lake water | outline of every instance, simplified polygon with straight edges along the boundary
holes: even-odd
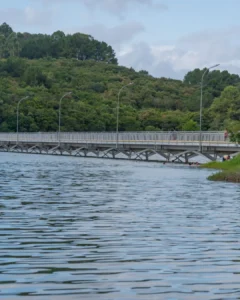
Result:
[[[0,153],[0,299],[51,299],[143,300],[240,299],[240,185],[228,183],[216,183],[207,181],[207,177],[212,171],[197,168],[167,165],[152,163],[38,155]]]

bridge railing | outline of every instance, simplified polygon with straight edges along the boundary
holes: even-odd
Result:
[[[56,132],[38,132],[36,133],[19,133],[18,138],[19,142],[39,142],[56,143],[60,141],[62,143],[76,143],[80,142],[87,143],[116,143],[116,132],[61,132],[60,135]],[[172,144],[185,143],[200,143],[200,132],[194,131],[194,132],[172,131],[174,132],[162,132],[158,131],[156,132],[119,132],[119,137],[118,139],[119,143],[151,143],[149,144],[156,143]],[[204,144],[212,144],[229,143],[229,139],[225,141],[224,136],[224,132],[220,131],[216,132],[212,132],[202,132],[201,139]],[[5,141],[12,142],[17,141],[17,133],[0,133],[0,141],[7,142]]]

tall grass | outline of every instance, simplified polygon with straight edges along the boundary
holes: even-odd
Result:
[[[233,158],[229,160],[222,162],[211,162],[201,165],[201,167],[205,168],[209,168],[223,170],[229,170],[233,168],[235,168],[234,169],[239,167],[240,169],[240,155],[238,155]]]
[[[212,162],[205,164],[204,164],[200,167],[207,168],[222,170],[222,171],[212,175],[208,177],[209,180],[220,181],[239,182],[240,182],[240,155],[237,155],[237,156],[227,161],[221,162]]]

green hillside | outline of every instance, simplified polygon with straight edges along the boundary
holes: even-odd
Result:
[[[120,95],[120,102],[119,131],[140,130],[198,130],[199,116],[200,82],[203,69],[187,73],[183,81],[164,78],[155,78],[151,76],[144,70],[137,72],[133,69],[119,66],[113,50],[107,43],[97,41],[89,36],[78,33],[74,35],[65,35],[60,32],[49,35],[32,35],[28,33],[15,33],[5,22],[0,28],[1,49],[0,54],[0,131],[16,131],[16,115],[17,103],[22,97],[29,96],[29,98],[21,103],[19,113],[19,131],[56,131],[58,127],[58,110],[60,98],[67,92],[72,91],[72,96],[62,100],[62,131],[114,131],[116,127],[116,112],[117,98],[119,89],[130,82],[135,83],[123,89]],[[235,131],[240,130],[240,101],[239,76],[230,74],[226,71],[221,72],[216,70],[206,75],[204,85],[203,110],[203,130],[221,130],[225,128]]]

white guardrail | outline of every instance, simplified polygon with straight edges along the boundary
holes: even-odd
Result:
[[[0,133],[0,142],[13,142],[17,140],[20,142],[37,142],[56,143],[60,141],[62,143],[79,143],[77,142],[86,143],[116,143],[116,132],[60,132],[60,136],[58,132],[38,132],[36,133],[19,133],[17,138],[17,133]],[[195,131],[193,132],[187,132],[176,131],[172,132],[119,132],[118,141],[119,144],[140,144],[151,143],[149,144],[158,143],[170,144],[187,143],[199,143],[200,137],[200,132]],[[224,132],[220,131],[216,132],[212,132],[202,132],[201,137],[202,143],[207,144],[230,144],[229,139],[225,140],[224,136]]]

